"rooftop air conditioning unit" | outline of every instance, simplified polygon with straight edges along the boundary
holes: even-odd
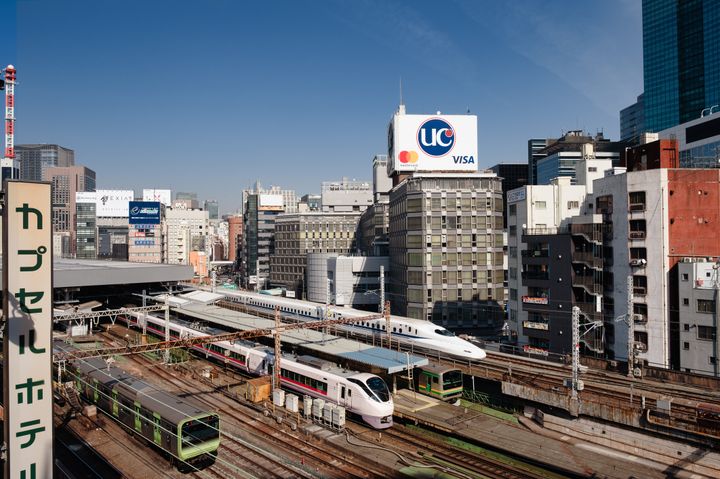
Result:
[[[647,260],[645,259],[631,259],[630,261],[630,265],[633,266],[644,266],[647,262]]]

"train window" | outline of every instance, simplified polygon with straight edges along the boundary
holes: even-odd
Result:
[[[435,333],[439,335],[444,336],[450,337],[455,336],[454,333],[451,332],[445,329],[437,329],[436,328]]]
[[[393,332],[397,332],[396,327],[393,327]]]

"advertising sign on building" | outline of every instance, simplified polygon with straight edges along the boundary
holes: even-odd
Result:
[[[478,170],[477,146],[477,115],[408,115],[399,113],[394,116],[389,128],[388,139],[389,156],[388,173],[420,171],[451,171],[474,172]]]
[[[76,203],[93,203],[93,204],[97,202],[97,192],[76,192]]]
[[[164,206],[171,206],[172,203],[171,198],[171,190],[167,189],[143,189],[143,201],[157,201],[161,202]]]
[[[96,192],[97,196],[96,216],[101,217],[128,217],[129,202],[134,200],[134,190],[99,190]]]
[[[3,309],[6,319],[3,340],[3,378],[4,434],[6,450],[5,477],[13,479],[48,478],[53,476],[53,445],[52,334],[52,238],[51,185],[47,183],[32,183],[9,181],[4,184],[5,208],[3,216]]]
[[[284,202],[283,195],[279,194],[259,194],[259,200],[258,209],[266,211],[284,211]]]
[[[161,214],[161,202],[133,201],[129,201],[129,224],[160,224]]]

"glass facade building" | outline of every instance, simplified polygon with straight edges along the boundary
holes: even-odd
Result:
[[[720,3],[716,0],[643,0],[644,119],[646,130],[656,132],[699,117],[704,109],[720,104],[720,29],[718,25],[720,18]]]

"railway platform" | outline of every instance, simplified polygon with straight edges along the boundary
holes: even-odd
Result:
[[[667,478],[667,466],[647,459],[630,451],[621,451],[582,440],[567,434],[546,430],[523,416],[515,422],[496,418],[477,410],[456,406],[406,390],[401,390],[394,397],[396,418],[427,427],[487,448],[516,455],[528,461],[554,466],[559,472],[577,476],[603,478]],[[709,477],[685,469],[680,465],[673,470],[673,477]]]

